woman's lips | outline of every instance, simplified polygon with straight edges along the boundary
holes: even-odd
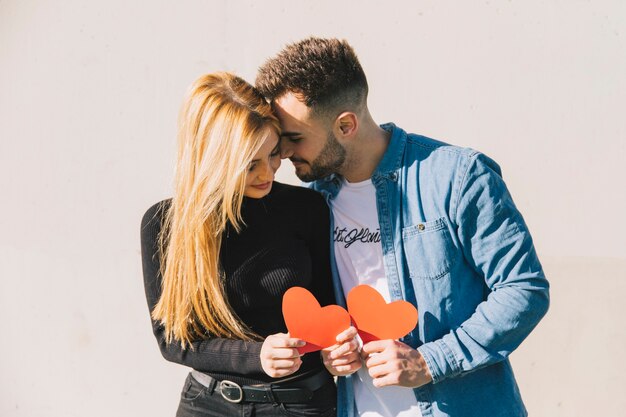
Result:
[[[252,187],[253,187],[260,190],[265,190],[267,189],[271,186],[272,182],[270,181],[271,182],[261,183],[263,184],[252,185]]]

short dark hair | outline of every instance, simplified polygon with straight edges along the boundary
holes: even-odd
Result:
[[[267,99],[272,101],[289,92],[297,94],[300,100],[319,115],[334,115],[340,111],[358,108],[366,102],[368,86],[365,74],[353,49],[345,40],[310,37],[295,43],[287,45],[277,56],[268,60],[259,70],[256,80],[256,86]]]

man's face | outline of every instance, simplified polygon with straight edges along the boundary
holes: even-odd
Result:
[[[274,109],[280,121],[282,128],[282,132],[280,144],[281,158],[289,158],[296,169],[296,175],[303,181],[308,182],[316,180],[337,172],[345,160],[346,151],[333,134],[332,126],[327,126],[317,118],[311,115],[311,109],[303,103],[292,93],[288,93],[275,100]]]

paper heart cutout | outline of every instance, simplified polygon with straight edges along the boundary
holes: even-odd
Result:
[[[377,290],[367,285],[360,285],[355,287],[348,293],[347,300],[348,311],[360,336],[364,343],[375,340],[398,339],[403,337],[414,329],[418,320],[417,309],[410,303],[402,300],[387,303]]]
[[[336,305],[321,307],[314,295],[306,289],[301,287],[293,287],[284,292],[282,308],[284,320],[291,337],[302,339],[308,343],[297,350],[302,354],[315,351],[334,345],[336,341],[336,336],[350,326],[350,316],[344,308]]]

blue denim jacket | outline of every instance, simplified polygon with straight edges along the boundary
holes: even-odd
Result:
[[[502,179],[499,166],[491,159],[478,152],[449,145],[421,136],[409,134],[392,124],[380,126],[391,133],[390,144],[372,177],[376,192],[384,266],[392,299],[404,299],[415,304],[419,313],[418,327],[401,341],[421,351],[434,381],[414,391],[424,417],[438,416],[470,417],[527,416],[508,358],[547,312],[549,303],[548,284],[534,248],[530,234]],[[339,402],[338,417],[356,416],[351,376],[338,379]],[[340,178],[332,175],[310,185],[325,196],[330,207],[341,186]],[[338,302],[346,305],[334,258],[331,252],[335,290]]]

